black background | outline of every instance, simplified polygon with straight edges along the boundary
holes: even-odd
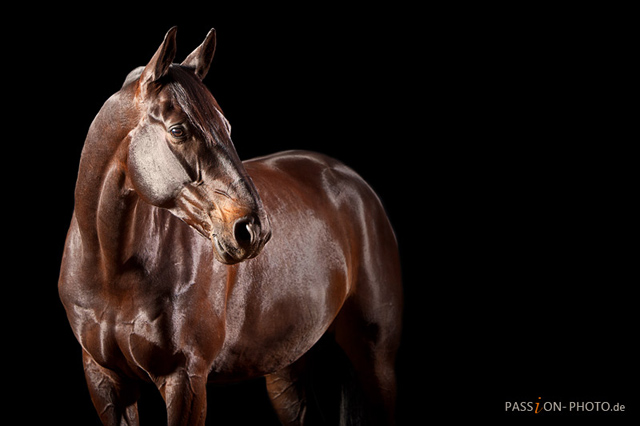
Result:
[[[18,409],[34,424],[55,419],[70,424],[99,424],[84,383],[80,349],[71,332],[57,294],[56,284],[64,240],[73,207],[73,191],[81,149],[88,127],[104,101],[119,88],[130,70],[149,61],[169,27],[178,25],[178,62],[202,41],[211,26],[217,29],[218,46],[211,70],[205,81],[231,123],[233,141],[242,159],[286,149],[311,149],[336,157],[360,173],[378,193],[395,228],[401,250],[406,301],[403,340],[398,360],[399,424],[418,424],[442,415],[522,422],[530,413],[504,413],[504,401],[621,401],[632,413],[637,407],[630,396],[633,280],[630,274],[635,240],[631,233],[632,185],[631,137],[624,131],[631,118],[629,110],[630,29],[623,11],[591,9],[443,9],[406,7],[401,4],[362,7],[306,3],[302,6],[195,7],[183,3],[169,10],[140,11],[92,6],[84,10],[51,8],[3,32],[9,60],[4,65],[5,102],[11,112],[3,131],[6,140],[4,214],[6,227],[11,229],[9,270],[20,268],[7,282],[5,366]],[[241,385],[209,388],[209,424],[272,424],[273,416],[259,380]],[[142,419],[154,423],[163,407],[149,388],[140,406]]]

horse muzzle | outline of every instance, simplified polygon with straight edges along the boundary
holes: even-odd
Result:
[[[271,227],[268,219],[265,214],[260,215],[250,214],[237,219],[227,228],[229,229],[218,233],[212,232],[210,237],[213,243],[214,254],[219,262],[226,264],[233,264],[256,257],[259,254],[271,237]]]
[[[199,187],[189,185],[184,188],[176,199],[175,206],[169,210],[203,236],[211,240],[215,258],[223,264],[234,264],[257,256],[271,237],[271,227],[270,222],[262,206],[256,206],[250,207],[233,201],[228,197],[223,197],[220,203],[213,202],[211,197]]]

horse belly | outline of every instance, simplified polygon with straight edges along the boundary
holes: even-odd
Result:
[[[232,380],[259,376],[275,372],[291,364],[309,350],[322,336],[327,330],[343,304],[346,297],[346,277],[343,269],[327,268],[323,273],[307,271],[308,275],[303,272],[292,273],[288,280],[263,280],[246,284],[246,288],[238,289],[230,300],[227,310],[225,342],[213,366],[211,380]]]
[[[271,318],[267,324],[250,331],[243,329],[236,331],[233,326],[226,329],[229,334],[239,334],[234,338],[227,339],[213,366],[212,373],[210,377],[210,381],[220,381],[237,380],[265,375],[279,370],[291,364],[309,350],[320,338],[328,327],[329,323],[310,317],[295,321],[286,321],[280,318],[275,319]]]

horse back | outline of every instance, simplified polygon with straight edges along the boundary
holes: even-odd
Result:
[[[286,245],[298,240],[313,244],[332,246],[323,253],[317,253],[321,259],[340,257],[348,271],[346,282],[349,295],[363,274],[389,274],[387,281],[399,281],[399,262],[397,240],[384,208],[376,193],[361,176],[340,161],[325,155],[313,152],[296,150],[282,152],[246,161],[245,167],[259,189],[266,207],[273,212],[272,218],[276,223],[280,232],[286,235]]]

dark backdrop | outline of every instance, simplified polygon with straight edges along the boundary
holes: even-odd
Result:
[[[98,424],[83,378],[80,349],[72,334],[57,295],[56,283],[64,239],[73,208],[73,192],[80,153],[87,129],[104,101],[120,87],[128,71],[147,62],[170,27],[178,24],[178,62],[198,45],[212,26],[217,30],[218,48],[206,82],[231,123],[233,140],[242,159],[286,149],[310,149],[335,156],[360,173],[378,193],[394,226],[401,247],[406,301],[403,341],[398,360],[399,416],[402,425],[447,415],[522,421],[526,414],[504,414],[505,401],[606,401],[634,406],[629,396],[632,280],[628,273],[632,261],[629,222],[631,205],[629,139],[622,129],[630,117],[623,106],[629,64],[625,44],[629,30],[622,13],[594,10],[445,10],[408,8],[400,4],[359,7],[324,3],[314,6],[209,7],[137,12],[93,7],[86,11],[50,9],[3,32],[12,59],[3,66],[5,86],[19,93],[5,99],[14,115],[5,123],[6,171],[17,189],[3,201],[6,226],[12,230],[10,263],[21,273],[6,280],[11,289],[6,299],[9,329],[4,350],[11,360],[5,364],[20,408],[35,425],[46,419],[64,419],[69,424]],[[209,391],[209,418],[220,417],[220,424],[259,424],[273,417],[260,380]],[[143,419],[157,419],[160,401],[149,388],[141,406]]]

